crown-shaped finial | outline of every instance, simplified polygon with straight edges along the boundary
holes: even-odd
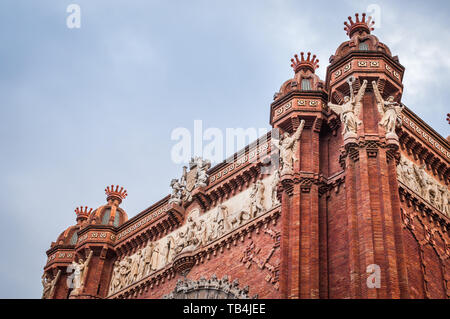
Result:
[[[88,207],[86,205],[85,207],[81,206],[75,209],[75,212],[77,216],[77,219],[87,219],[91,213],[93,209],[91,207],[88,211]]]
[[[316,59],[316,55],[313,55],[311,59],[311,53],[309,52],[307,53],[307,57],[305,60],[304,56],[304,52],[300,52],[301,57],[300,61],[297,54],[294,55],[295,60],[291,59],[292,64],[291,65],[296,73],[301,70],[304,69],[308,69],[312,72],[314,73],[317,68],[319,67],[318,63],[320,59]]]
[[[366,13],[362,13],[362,20],[359,19],[359,15],[357,12],[355,15],[356,19],[356,22],[353,21],[351,16],[348,17],[350,24],[346,21],[344,22],[345,26],[344,29],[349,37],[351,38],[354,32],[360,30],[365,30],[368,34],[369,32],[374,30],[373,26],[375,22],[370,15],[366,21]]]
[[[122,187],[121,186],[119,190],[119,185],[116,185],[114,189],[114,185],[110,185],[112,186],[108,186],[105,188],[105,192],[107,196],[107,201],[111,200],[116,199],[121,203],[123,199],[125,199],[127,195],[128,195],[126,190]]]

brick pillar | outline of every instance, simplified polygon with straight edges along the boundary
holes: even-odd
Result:
[[[377,128],[378,120],[372,92],[367,92],[364,101],[364,123],[360,128],[358,144],[354,143],[346,146],[345,172],[346,176],[346,209],[348,216],[349,233],[350,294],[351,298],[393,298],[408,297],[407,288],[406,266],[401,235],[401,225],[397,179],[393,157],[397,151],[396,147],[387,144],[383,132]],[[379,266],[381,271],[381,288],[368,288],[367,279],[369,275],[366,271],[367,267],[373,264]]]
[[[319,193],[318,172],[319,174],[319,137],[320,125],[316,123],[317,117],[308,119],[299,142],[296,156],[299,160],[294,164],[294,174],[281,177],[283,187],[282,204],[282,240],[281,244],[282,254],[281,279],[281,289],[282,297],[289,298],[319,298]]]

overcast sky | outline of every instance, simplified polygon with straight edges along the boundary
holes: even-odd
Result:
[[[171,131],[178,126],[193,129],[193,120],[202,119],[204,128],[269,128],[269,106],[275,93],[283,82],[293,76],[289,60],[299,51],[312,51],[321,61],[318,73],[323,80],[329,57],[347,37],[343,29],[346,16],[365,11],[372,3],[380,7],[381,26],[373,33],[391,49],[405,67],[403,102],[444,137],[450,134],[449,126],[445,120],[450,98],[450,42],[448,1],[269,1],[178,1],[18,0],[1,0],[0,6],[0,139],[2,154],[0,161],[1,178],[0,269],[0,298],[40,298],[42,289],[40,279],[46,259],[45,252],[60,233],[75,222],[74,208],[82,204],[95,208],[105,203],[104,187],[113,183],[125,186],[129,195],[122,205],[130,218],[169,193],[169,181],[181,174],[181,165],[171,162],[170,151],[175,142],[171,140]],[[69,29],[66,25],[66,8],[71,2],[81,6],[81,29]]]

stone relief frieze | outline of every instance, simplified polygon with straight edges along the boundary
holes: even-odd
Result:
[[[156,241],[149,241],[146,245],[130,256],[125,256],[120,260],[115,260],[109,291],[109,296],[129,286],[143,278],[163,268],[175,260],[177,255],[185,252],[194,251],[220,238],[254,219],[274,207],[280,204],[276,198],[275,190],[279,177],[277,173],[258,181],[247,189],[201,215],[197,208],[188,213],[185,225]]]
[[[397,176],[399,181],[400,181],[413,191],[419,195],[426,201],[447,216],[450,217],[450,207],[449,203],[450,197],[450,193],[447,186],[438,182],[426,172],[424,164],[419,166],[402,155],[399,163],[397,167]]]
[[[231,282],[226,274],[222,279],[218,279],[214,273],[210,280],[203,277],[196,281],[188,279],[183,280],[179,279],[176,284],[175,289],[169,294],[164,296],[163,299],[249,299],[249,287],[247,286],[240,288],[238,279],[236,279]],[[251,298],[255,299],[259,296],[255,295]]]
[[[202,187],[206,187],[209,175],[206,173],[211,166],[211,162],[200,157],[193,157],[189,163],[190,169],[188,172],[186,166],[183,167],[183,171],[182,175],[180,179],[172,179],[170,185],[172,189],[172,192],[170,196],[169,203],[180,204],[184,202],[188,202],[192,201],[192,196],[191,194],[194,189]]]

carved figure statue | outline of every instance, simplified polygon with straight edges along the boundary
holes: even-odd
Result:
[[[73,284],[74,288],[71,293],[71,295],[75,295],[81,292],[84,287],[86,276],[88,269],[89,264],[92,257],[93,251],[91,250],[85,262],[81,257],[78,262],[73,261],[71,265],[74,270]]]
[[[151,271],[155,271],[159,268],[161,260],[161,252],[160,243],[159,241],[155,243],[154,244],[152,256],[151,265]]]
[[[399,115],[403,111],[404,106],[394,101],[394,96],[389,96],[387,100],[383,100],[376,81],[372,81],[372,84],[377,103],[378,111],[382,115],[382,119],[380,120],[379,125],[385,128],[386,134],[391,133],[395,134],[395,130],[396,126],[401,126],[401,119]]]
[[[195,157],[195,158],[190,161],[192,161],[196,163],[197,168],[196,181],[194,187],[194,188],[201,187],[206,187],[207,185],[207,180],[209,176],[208,177],[207,171],[211,166],[211,162],[208,160],[204,160],[200,157]]]
[[[265,212],[264,201],[264,193],[265,187],[261,180],[258,180],[253,186],[253,187],[250,194],[251,202],[251,211],[250,213],[252,217],[253,218],[262,213]]]
[[[402,156],[399,163],[397,170],[399,181],[403,182],[407,186],[412,190],[416,192],[425,200],[445,214],[450,217],[449,196],[450,193],[445,185],[442,185],[426,173],[425,164],[419,166],[414,164]]]
[[[136,252],[132,257],[130,274],[128,280],[128,284],[130,284],[138,280],[139,276],[139,264],[141,257],[141,252],[140,250]]]
[[[427,190],[426,191],[427,185],[427,177],[425,173],[425,166],[424,164],[420,166],[414,165],[413,164],[413,168],[414,174],[417,184],[420,195],[426,199],[428,198],[426,196]]]
[[[132,258],[128,256],[127,256],[119,262],[120,270],[120,288],[118,289],[125,287],[127,284],[128,275],[129,275],[131,270]]]
[[[169,203],[173,203],[180,204],[182,200],[183,192],[183,188],[181,184],[178,179],[172,179],[170,185],[172,189],[172,193],[169,200]]]
[[[171,262],[175,256],[176,252],[175,250],[176,248],[176,244],[174,239],[173,236],[169,235],[166,239],[165,249],[164,258],[165,259],[164,263],[167,264]]]
[[[343,135],[348,133],[352,133],[357,134],[357,130],[358,126],[362,122],[359,120],[359,116],[361,108],[361,101],[364,95],[367,84],[367,80],[364,80],[355,98],[353,90],[353,84],[354,80],[350,80],[353,78],[349,78],[347,81],[350,87],[350,96],[345,96],[343,100],[343,104],[339,105],[329,102],[328,105],[333,111],[340,115],[340,119],[344,126]]]
[[[110,286],[109,290],[109,294],[113,294],[115,292],[120,289],[120,265],[119,260],[116,260],[114,263],[113,272]]]
[[[275,146],[277,146],[280,152],[281,163],[282,167],[281,174],[292,174],[293,170],[294,162],[297,160],[295,156],[295,151],[297,143],[302,133],[304,127],[305,121],[301,120],[300,124],[295,133],[290,136],[286,131],[283,135],[282,139],[279,141],[274,140]]]
[[[280,180],[280,175],[279,170],[276,170],[274,173],[271,183],[271,193],[272,207],[274,207],[279,204],[279,201],[277,195],[277,190],[278,184]]]
[[[148,241],[147,245],[142,249],[143,263],[143,276],[144,276],[148,275],[151,271],[152,256],[153,256],[154,245],[152,241]]]
[[[49,299],[53,298],[53,297],[55,286],[60,277],[61,272],[60,268],[56,275],[53,279],[50,279],[47,273],[44,273],[42,277],[42,281],[43,289],[42,299]]]

